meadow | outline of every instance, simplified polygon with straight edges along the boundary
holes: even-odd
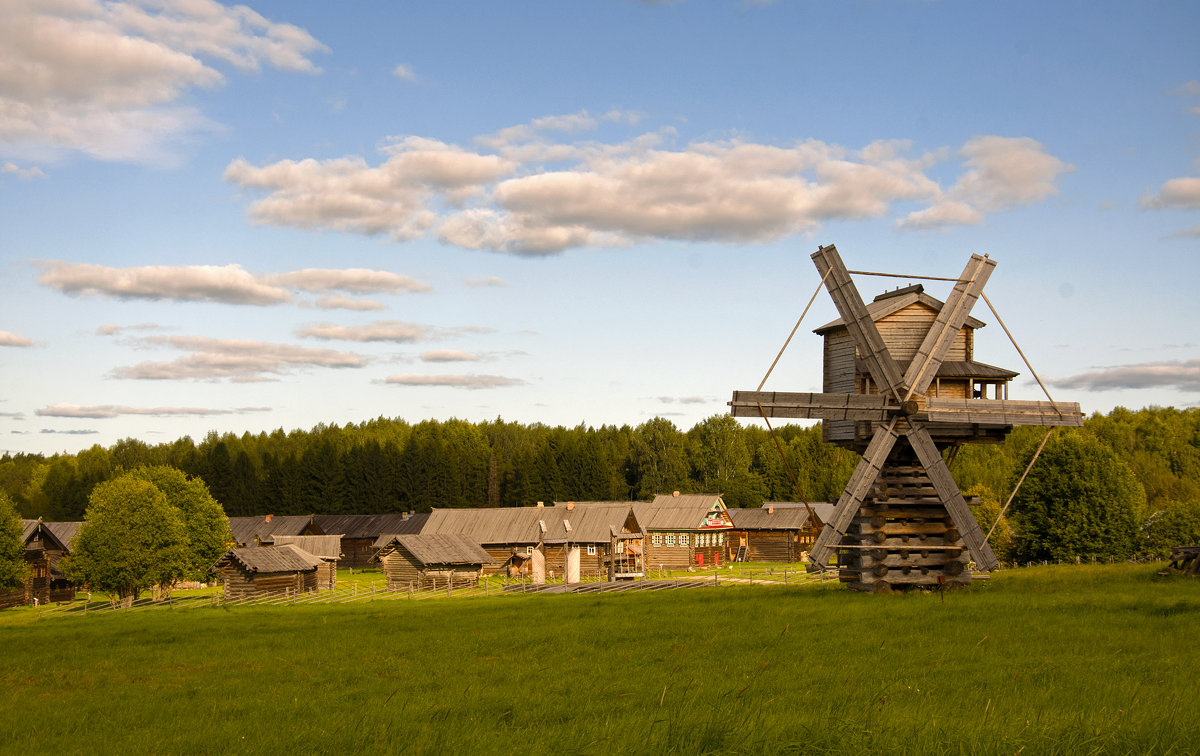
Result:
[[[375,602],[343,605],[231,607],[42,618],[32,611],[0,612],[0,716],[7,732],[0,745],[5,753],[540,753],[978,753],[982,754],[1195,753],[1200,749],[1200,621],[1200,581],[1157,576],[1155,565],[1085,565],[1007,570],[966,590],[889,596],[855,595],[835,585],[727,587],[692,591]]]

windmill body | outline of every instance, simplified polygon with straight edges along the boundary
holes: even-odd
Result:
[[[734,416],[821,419],[825,440],[860,452],[863,456],[810,555],[815,566],[824,569],[835,556],[841,580],[857,590],[888,591],[897,586],[961,584],[971,581],[970,562],[984,571],[994,569],[998,562],[945,463],[941,450],[966,442],[1000,442],[1014,425],[1083,425],[1078,404],[1009,400],[1009,383],[1017,373],[975,360],[974,331],[985,324],[969,315],[996,263],[974,254],[944,303],[931,297],[919,285],[886,293],[866,306],[834,246],[821,247],[812,258],[841,317],[815,330],[825,339],[823,393],[736,391],[730,404]]]

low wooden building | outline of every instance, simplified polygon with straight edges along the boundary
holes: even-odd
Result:
[[[276,596],[290,596],[318,590],[317,571],[323,561],[293,545],[281,545],[270,547],[247,547],[230,549],[210,568],[211,572],[218,573],[223,581],[225,598],[229,600],[237,600]]]
[[[476,586],[483,574],[485,566],[490,566],[494,561],[487,551],[468,537],[455,534],[406,534],[381,537],[377,543],[379,550],[373,558],[381,562],[388,590],[445,588],[459,588]]]
[[[584,577],[638,577],[644,572],[641,557],[642,529],[633,510],[634,502],[556,502],[553,508],[545,508],[542,520],[547,526],[542,536],[547,575],[564,577],[568,583],[577,582]]]
[[[733,525],[720,494],[674,494],[659,495],[650,503],[639,502],[634,504],[633,510],[637,520],[646,535],[644,543],[644,562],[647,568],[672,568],[713,565],[727,558],[726,538]]]
[[[515,508],[457,509],[433,509],[421,530],[421,535],[461,535],[484,548],[493,561],[484,567],[487,573],[509,572],[515,554],[520,554],[523,562],[536,563],[537,559],[525,560],[541,552],[542,536],[548,526],[545,521],[549,507],[520,507]]]
[[[744,561],[800,562],[818,537],[825,522],[831,515],[834,505],[827,502],[817,502],[806,505],[801,502],[766,502],[759,508],[732,508],[728,511],[734,526],[726,538],[726,557],[731,560],[740,558]]]
[[[279,535],[271,536],[272,546],[293,545],[321,560],[322,564],[317,568],[317,583],[319,588],[323,590],[336,590],[337,570],[342,553],[341,546],[341,535],[311,535],[297,536]]]
[[[27,573],[23,586],[0,592],[0,608],[38,603],[64,602],[74,600],[77,588],[62,574],[60,560],[70,552],[70,544],[82,524],[78,522],[65,522],[47,523],[40,520],[22,519],[22,541],[25,547],[25,561]]]
[[[317,515],[313,517],[314,524],[324,534],[341,534],[342,557],[339,563],[342,567],[360,568],[367,566],[376,551],[374,544],[381,536],[419,533],[427,517],[428,513],[393,513],[366,515]]]
[[[313,515],[291,516],[277,516],[268,514],[263,516],[235,517],[228,518],[230,529],[234,539],[234,547],[249,547],[270,545],[272,537],[276,535],[321,535],[325,533],[315,524]]]

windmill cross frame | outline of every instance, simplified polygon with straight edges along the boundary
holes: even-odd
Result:
[[[1082,415],[1077,404],[925,396],[997,263],[987,257],[973,254],[958,279],[951,292],[929,328],[907,369],[903,371],[883,340],[835,246],[821,246],[811,257],[871,379],[879,389],[878,394],[735,391],[730,406],[734,416],[773,417],[868,421],[876,424],[873,434],[833,513],[809,554],[813,563],[823,569],[829,562],[831,550],[841,546],[851,524],[868,497],[901,439],[912,451],[949,516],[956,532],[979,569],[990,571],[999,564],[953,477],[930,431],[941,424],[966,423],[995,428],[1017,425],[1082,425]]]

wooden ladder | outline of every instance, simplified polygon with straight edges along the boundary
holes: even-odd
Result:
[[[747,554],[747,545],[739,545],[735,558],[734,562],[745,562]]]

